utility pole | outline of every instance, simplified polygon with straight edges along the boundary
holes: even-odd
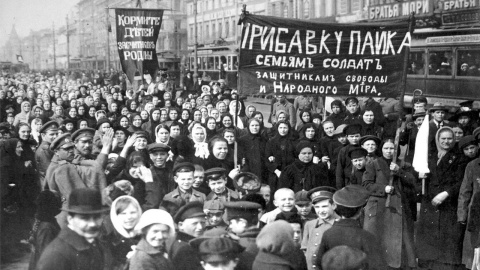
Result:
[[[194,67],[194,72],[193,77],[195,82],[198,77],[198,54],[197,49],[198,45],[197,40],[197,17],[197,0],[194,0],[194,5],[193,9],[194,15],[194,62],[195,60]]]
[[[55,28],[54,23],[52,23],[53,35],[53,62],[54,76],[56,72],[56,51],[55,32]]]
[[[109,15],[109,7],[106,7],[106,65],[107,65],[105,69],[108,73],[110,70],[110,54],[109,35],[110,26]]]
[[[70,59],[69,42],[69,25],[68,14],[66,17],[66,31],[67,47],[67,65],[66,67],[68,71],[70,67]]]

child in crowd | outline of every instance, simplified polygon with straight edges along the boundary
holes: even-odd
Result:
[[[218,200],[209,200],[204,203],[204,205],[203,209],[206,215],[207,223],[206,230],[210,230],[216,228],[221,228],[225,230],[228,226],[223,219],[223,216],[225,212],[225,208],[223,204]]]
[[[189,202],[198,201],[203,202],[207,200],[204,194],[192,188],[194,180],[194,174],[195,168],[193,164],[188,162],[184,162],[176,165],[173,170],[174,180],[178,186],[175,190],[165,195],[163,199],[165,201],[169,201],[175,204],[179,207],[184,205]]]
[[[302,226],[307,222],[309,221],[317,218],[317,215],[313,212],[312,211],[312,203],[310,199],[308,197],[308,192],[304,190],[300,190],[302,191],[298,191],[295,195],[295,206],[298,213],[300,217],[302,222]]]
[[[275,209],[263,215],[260,221],[262,226],[263,225],[273,222],[278,214],[282,212],[288,212],[292,211],[295,207],[295,195],[292,189],[285,188],[281,188],[276,191],[274,195],[274,199],[273,203],[276,207]]]
[[[198,164],[194,164],[195,169],[194,173],[194,177],[193,188],[198,191],[203,193],[203,194],[207,195],[210,193],[210,189],[204,180],[205,176],[205,172],[203,166],[202,166]]]
[[[212,168],[206,171],[205,172],[205,176],[206,182],[210,188],[212,190],[207,197],[207,200],[219,200],[223,202],[228,201],[234,200],[238,200],[240,197],[237,192],[226,187],[227,181],[227,172],[225,169],[217,167],[218,168]]]

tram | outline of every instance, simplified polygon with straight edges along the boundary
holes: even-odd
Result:
[[[229,88],[237,89],[238,54],[238,45],[226,45],[228,46],[201,47],[197,49],[197,56],[198,74],[207,81],[210,80],[215,80],[224,79]],[[193,51],[189,54],[188,65],[190,70],[194,71],[195,60],[194,53]]]

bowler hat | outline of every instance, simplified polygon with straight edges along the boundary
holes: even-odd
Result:
[[[415,120],[419,117],[425,117],[426,115],[426,111],[422,108],[420,108],[414,111],[416,112],[412,115],[412,119]]]
[[[98,190],[87,188],[83,188],[79,189],[74,189],[71,193],[68,199],[68,202],[66,206],[62,208],[62,210],[70,213],[81,214],[98,214],[103,213],[109,211],[108,207],[103,206],[102,201],[102,197],[100,191]]]

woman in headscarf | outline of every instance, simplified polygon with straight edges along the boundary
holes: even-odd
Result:
[[[250,172],[256,175],[261,179],[268,179],[268,171],[264,169],[265,167],[265,150],[267,141],[261,134],[261,129],[262,125],[258,119],[253,118],[249,120],[247,128],[248,134],[243,136],[238,139],[238,148],[240,151],[241,162],[244,166],[244,171]]]
[[[54,110],[55,113],[54,114],[50,119],[55,121],[60,125],[62,125],[64,120],[66,117],[64,115],[64,110],[62,106],[57,105]]]
[[[344,122],[346,115],[345,111],[344,106],[341,100],[335,100],[333,101],[332,101],[330,107],[331,105],[332,114],[329,115],[326,120],[333,122],[335,128],[344,123]]]
[[[272,191],[272,195],[278,188],[278,180],[281,175],[286,167],[291,164],[295,161],[295,142],[290,135],[291,128],[289,124],[284,121],[280,121],[275,125],[276,135],[271,139],[267,142],[265,150],[265,165],[270,173],[268,177],[268,183]]]
[[[130,117],[131,120],[130,121],[131,124],[129,128],[128,129],[129,132],[133,133],[137,131],[141,131],[142,129],[142,120],[141,116],[137,113],[132,113]]]
[[[181,113],[180,118],[178,121],[183,124],[183,125],[188,127],[192,120],[191,119],[190,111],[187,109],[182,109]]]
[[[190,135],[192,142],[193,142],[195,151],[190,159],[193,163],[203,165],[206,159],[209,157],[210,153],[208,146],[208,144],[206,141],[206,131],[204,127],[199,124],[195,124],[192,128]]]
[[[128,109],[130,112],[131,113],[136,113],[138,108],[138,102],[134,99],[129,99],[128,101],[127,99],[126,105]]]
[[[123,127],[121,128],[128,129],[130,126],[130,119],[126,116],[122,115],[117,121],[117,122],[116,126]]]
[[[386,261],[390,269],[412,269],[416,267],[416,261],[414,241],[414,222],[416,218],[415,185],[415,179],[413,175],[396,164],[392,162],[395,147],[393,139],[385,139],[381,145],[382,156],[366,164],[366,169],[363,176],[362,184],[371,194],[365,207],[365,216],[363,228],[377,237],[382,246],[381,250],[386,250]],[[392,172],[394,175],[392,186],[389,181]],[[385,206],[389,196],[390,204],[388,208]]]
[[[457,214],[458,196],[465,169],[462,163],[461,155],[454,148],[455,140],[454,131],[449,127],[440,127],[437,132],[435,138],[436,150],[432,151],[429,156],[428,165],[430,172],[425,180],[425,193],[422,197],[419,219],[415,237],[416,243],[418,262],[419,267],[430,269],[462,269],[462,248],[465,226],[457,221]],[[420,178],[425,177],[420,174]]]
[[[234,100],[232,100],[229,104],[229,113],[233,118],[234,123],[233,123],[237,128],[242,129],[247,126],[243,125],[242,119],[239,115],[241,110],[242,110],[242,105],[239,101],[238,103]],[[238,112],[237,109],[237,103],[238,105]]]
[[[171,270],[175,269],[168,257],[166,246],[167,246],[167,241],[173,239],[175,236],[175,228],[173,220],[170,214],[164,210],[156,209],[149,209],[141,217],[139,222],[135,228],[136,231],[140,231],[142,236],[140,241],[136,247],[136,251],[130,260],[129,269],[134,270]]]
[[[313,154],[314,148],[308,141],[302,141],[295,147],[297,158],[293,163],[286,166],[284,170],[280,174],[278,188],[288,188],[294,191],[295,193],[302,190],[309,190],[315,187],[322,186],[328,186],[335,187],[334,180],[329,178],[328,167],[323,163],[319,163],[317,164],[313,163]]]
[[[310,123],[312,123],[312,112],[309,110],[301,110],[298,115],[299,115],[300,120],[301,121],[297,122],[296,131],[300,131],[303,125]]]
[[[313,123],[308,123],[306,124],[301,126],[300,131],[299,129],[300,140],[299,138],[298,142],[304,141],[307,141],[311,143],[314,148],[314,162],[316,163],[320,162],[321,156],[320,144],[318,142],[318,135],[319,131]]]
[[[244,131],[234,126],[233,119],[233,117],[229,114],[225,114],[221,116],[221,127],[222,128],[218,129],[217,134],[222,134],[224,129],[230,128],[235,130],[237,139],[247,133]]]
[[[41,128],[43,124],[42,119],[38,118],[34,118],[31,123],[32,130],[31,133],[32,138],[36,141],[38,145],[41,143],[40,128]]]
[[[77,108],[75,107],[71,107],[67,109],[67,114],[66,119],[69,119],[73,124],[73,126],[77,126],[77,119],[78,121],[77,114]]]
[[[31,121],[34,117],[31,111],[31,106],[30,102],[26,101],[22,101],[20,107],[20,113],[18,113],[15,117],[13,125],[16,127],[21,122],[29,124]]]
[[[370,135],[375,136],[381,139],[383,135],[383,128],[378,125],[375,120],[373,111],[369,109],[366,109],[362,114],[362,119],[360,122],[362,126],[361,136]]]
[[[152,141],[154,141],[156,140],[156,136],[155,129],[160,123],[160,117],[161,113],[160,109],[156,108],[154,108],[150,111],[149,120],[149,121],[145,123],[142,124],[142,129],[148,133]]]
[[[86,119],[86,117],[88,113],[88,107],[85,105],[79,105],[77,108],[77,120],[84,119]]]
[[[215,118],[211,117],[207,117],[206,119],[205,126],[204,124],[207,134],[207,141],[208,141],[217,135],[217,126]]]
[[[94,128],[96,125],[96,117],[95,117],[97,109],[93,106],[90,106],[88,109],[88,110],[85,117],[88,122],[88,126],[92,128]]]
[[[109,218],[106,218],[104,222],[105,228],[105,233],[100,238],[108,245],[113,256],[113,269],[124,269],[128,265],[127,260],[127,254],[132,251],[132,246],[136,246],[140,239],[139,232],[134,230],[139,221],[142,214],[142,208],[136,199],[130,196],[124,195],[115,199],[111,205]]]

